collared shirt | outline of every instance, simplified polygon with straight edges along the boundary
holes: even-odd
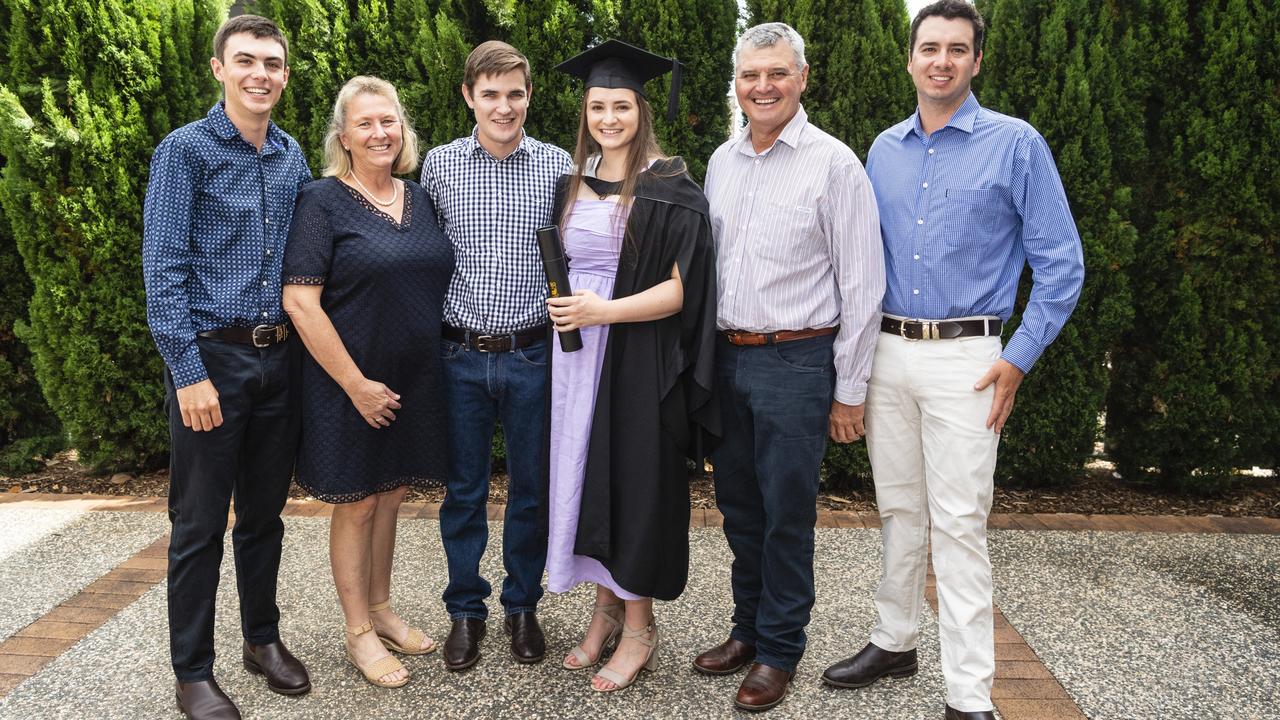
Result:
[[[1001,355],[1026,373],[1058,334],[1077,302],[1084,278],[1082,246],[1052,155],[1043,137],[1026,122],[982,108],[971,93],[945,126],[928,135],[923,131],[918,112],[882,133],[873,144],[866,164],[879,204],[888,275],[884,312],[908,318],[936,320],[984,315],[1010,319],[1024,262],[1032,267],[1033,288],[1020,324]]]
[[[756,154],[750,138],[750,127],[718,148],[710,159],[705,183],[717,248],[719,328],[761,332],[840,326],[835,342],[836,400],[853,406],[864,401],[878,327],[880,303],[884,288],[884,268],[876,202],[862,164],[847,146],[809,123],[801,107],[771,148]]]
[[[444,303],[443,317],[445,324],[489,334],[505,334],[539,326],[547,322],[547,286],[536,239],[536,229],[551,223],[556,180],[571,170],[571,158],[564,150],[524,135],[516,149],[504,159],[497,159],[484,149],[474,133],[429,150],[422,166],[421,184],[433,200],[440,224],[453,244],[457,264]]]
[[[226,114],[222,101],[211,108],[206,117],[169,133],[153,154],[143,213],[142,259],[149,325],[158,348],[173,377],[175,387],[184,387],[208,378],[195,341],[198,332],[228,327],[283,323],[281,272],[283,251],[298,189],[312,177],[297,141],[270,122],[261,151],[245,140]]]

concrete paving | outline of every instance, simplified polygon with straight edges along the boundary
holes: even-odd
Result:
[[[1185,534],[1000,531],[991,542],[996,581],[996,599],[1003,612],[1090,718],[1101,720],[1244,718],[1259,720],[1280,718],[1280,537],[1259,535],[1197,535]]]
[[[1134,720],[1218,717],[1280,720],[1280,536],[1158,534],[1119,532],[993,531],[997,605],[1089,718]],[[659,669],[620,694],[594,693],[587,673],[560,669],[560,657],[578,641],[590,616],[590,589],[544,598],[539,613],[548,637],[549,658],[536,666],[519,665],[508,657],[495,593],[482,660],[463,674],[444,671],[438,653],[404,660],[414,676],[408,687],[392,690],[373,688],[344,660],[341,621],[327,561],[327,518],[289,517],[279,596],[284,640],[311,668],[315,690],[300,698],[279,697],[240,667],[237,607],[229,537],[219,604],[216,676],[248,718],[529,718],[534,717],[689,718],[747,717],[732,710],[731,699],[741,676],[707,678],[693,672],[688,663],[699,650],[723,640],[731,608],[728,547],[719,528],[691,529],[692,565],[687,593],[655,609],[663,635]],[[766,718],[875,718],[909,720],[940,718],[945,691],[938,663],[936,617],[925,607],[919,675],[858,690],[831,690],[817,678],[825,666],[861,648],[876,618],[871,596],[880,574],[879,530],[819,528],[816,560],[818,597],[809,631],[809,648],[789,698]],[[0,699],[0,719],[177,718],[168,663],[164,582],[160,583]],[[10,635],[161,535],[168,527],[163,514],[8,507],[0,507],[0,630]],[[441,642],[449,627],[440,597],[447,579],[437,520],[401,521],[393,595],[397,611]],[[500,534],[493,533],[481,572],[497,585],[501,577]]]
[[[0,506],[0,586],[0,640],[6,639],[166,532],[168,528],[167,518],[161,513],[109,513],[57,508],[36,510]]]

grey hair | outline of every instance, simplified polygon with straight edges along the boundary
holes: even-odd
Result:
[[[785,41],[791,48],[795,56],[796,67],[801,70],[807,65],[804,54],[804,41],[798,32],[788,25],[781,22],[769,22],[754,26],[746,30],[739,38],[735,47],[733,58],[735,68],[737,67],[742,50],[748,47],[757,48],[770,47],[781,41]]]
[[[324,141],[325,166],[323,176],[343,177],[352,171],[351,153],[343,147],[340,138],[346,127],[349,101],[361,94],[370,94],[385,97],[391,102],[401,122],[402,134],[402,146],[393,164],[392,173],[398,175],[410,174],[419,164],[418,138],[411,121],[400,102],[397,91],[391,83],[373,76],[355,76],[340,89],[334,105]]]

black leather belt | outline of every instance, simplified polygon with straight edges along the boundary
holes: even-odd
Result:
[[[1001,332],[1002,322],[999,318],[963,320],[955,321],[899,320],[882,316],[881,331],[911,340],[953,339],[961,337],[998,336]]]
[[[543,325],[513,333],[497,335],[485,334],[470,330],[443,325],[441,334],[443,338],[461,344],[469,349],[481,352],[509,352],[515,349],[528,347],[546,339],[547,335],[547,326]]]
[[[213,339],[242,344],[252,345],[259,348],[263,348],[286,341],[290,334],[289,326],[285,324],[277,325],[259,325],[255,327],[231,327],[205,331],[197,333],[198,337]]]

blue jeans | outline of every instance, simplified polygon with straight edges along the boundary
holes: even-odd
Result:
[[[446,495],[440,510],[441,533],[450,579],[442,597],[451,619],[488,617],[486,601],[493,588],[479,573],[479,564],[488,540],[487,501],[491,471],[491,445],[496,421],[500,419],[505,435],[509,481],[502,547],[506,575],[500,599],[507,615],[534,610],[543,593],[541,579],[545,564],[547,540],[540,528],[538,509],[544,435],[547,348],[545,341],[506,353],[476,352],[450,340],[441,340],[445,395],[450,418],[449,433],[451,460]]]
[[[757,649],[756,661],[791,673],[805,652],[806,628],[814,601],[813,552],[820,464],[825,451],[829,416],[834,390],[833,335],[762,346],[735,346],[720,338],[715,361],[725,435],[712,456],[718,509],[724,516],[724,532],[734,556],[731,572],[734,605],[732,637]]]

